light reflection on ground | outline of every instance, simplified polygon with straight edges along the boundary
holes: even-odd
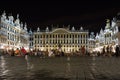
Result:
[[[111,80],[111,79],[115,80],[119,80],[120,78],[120,58],[112,57],[90,57],[86,56],[82,57],[59,57],[53,58],[55,57],[47,58],[49,57],[43,58],[32,56],[33,57],[28,56],[24,57],[20,57],[0,56],[0,80],[36,80],[99,80]]]

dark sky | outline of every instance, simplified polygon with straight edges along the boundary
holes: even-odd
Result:
[[[12,13],[12,14],[16,19],[16,14],[19,12],[21,21],[26,22],[27,22],[29,30],[31,27],[33,31],[35,29],[38,27],[42,28],[42,29],[53,24],[54,25],[69,25],[69,23],[72,27],[73,25],[78,29],[82,26],[90,31],[96,32],[100,30],[100,28],[104,28],[106,20],[107,18],[111,19],[115,16],[116,16],[119,11],[120,13],[120,7],[119,2],[114,1],[110,0],[102,1],[94,0],[82,1],[80,0],[79,2],[77,1],[41,1],[40,2],[35,0],[30,1],[28,0],[19,0],[21,1],[15,0],[16,1],[10,0],[2,0],[4,1],[0,1],[0,13],[3,14],[1,13],[5,10],[7,14],[8,15]]]

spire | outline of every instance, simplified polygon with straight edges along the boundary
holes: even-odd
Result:
[[[72,31],[75,31],[74,25],[72,28]]]
[[[114,27],[115,27],[116,23],[116,18],[113,18],[112,22],[110,23],[112,23],[111,26]]]
[[[6,12],[4,10],[2,15],[3,17],[3,15],[6,16]]]
[[[25,22],[24,26],[24,30],[28,31],[27,30],[27,24]]]
[[[39,26],[37,29],[37,32],[41,31],[40,30]]]
[[[68,29],[70,29],[70,25],[68,25]]]
[[[49,28],[47,26],[46,28],[46,32],[49,32]]]
[[[32,34],[32,31],[30,27],[29,33]]]
[[[14,19],[11,13],[8,17],[10,23],[13,24],[13,21]]]
[[[17,14],[17,19],[19,19],[19,14]]]
[[[95,38],[98,39],[99,38],[99,34],[97,33]]]
[[[83,27],[81,25],[80,31],[83,31]]]
[[[103,33],[103,29],[101,27],[100,33]]]
[[[20,25],[19,14],[17,14],[17,19],[15,20],[15,24],[18,25]]]
[[[26,21],[24,27],[27,27],[27,24]]]
[[[96,36],[99,36],[97,32]]]
[[[92,39],[96,38],[95,37],[94,32],[91,32],[90,37]]]
[[[116,17],[113,17],[113,21],[116,22],[117,21]]]
[[[105,19],[108,21],[106,21],[106,25],[105,29],[109,29],[110,27],[110,20],[109,19]]]
[[[6,15],[5,10],[2,15],[1,19],[4,20],[6,19]]]
[[[21,27],[23,30],[23,25],[22,21],[20,25]]]

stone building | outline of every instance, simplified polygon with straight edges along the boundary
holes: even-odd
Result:
[[[27,25],[25,22],[24,26],[22,22],[20,22],[19,15],[20,14],[17,14],[17,18],[15,20],[14,17],[11,15],[7,16],[5,12],[3,12],[3,13],[0,17],[0,49],[7,49],[8,50],[13,48],[14,49],[19,48],[23,46],[27,49],[29,48],[29,35],[27,31]]]
[[[66,52],[67,53],[72,52],[79,51],[80,48],[84,46],[87,50],[88,46],[88,38],[89,36],[88,31],[83,29],[83,27],[82,27],[78,30],[76,30],[73,26],[71,30],[68,28],[58,28],[50,30],[49,31],[49,27],[45,27],[47,28],[43,31],[41,30],[40,29],[38,26],[37,31],[33,32],[32,34],[33,38],[32,36],[33,39],[30,46],[32,49],[44,51],[49,51],[53,49],[55,49]]]

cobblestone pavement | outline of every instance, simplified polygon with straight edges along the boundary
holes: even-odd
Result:
[[[82,57],[58,57],[54,58],[54,57],[49,58],[31,57],[18,57],[0,56],[0,80],[120,80],[120,57],[90,57],[86,56]]]

